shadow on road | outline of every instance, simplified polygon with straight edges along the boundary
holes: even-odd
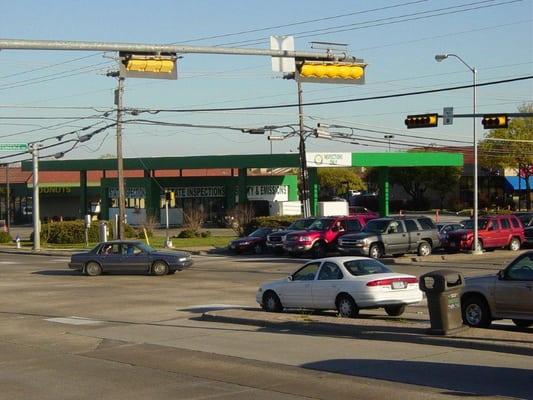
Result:
[[[33,274],[49,276],[82,276],[81,272],[73,270],[39,270],[41,271],[35,271],[30,273]]]
[[[506,396],[526,399],[531,397],[532,371],[524,369],[441,363],[420,361],[403,361],[370,359],[331,359],[300,365],[304,368],[369,378],[373,378],[410,384],[434,387],[456,392],[461,392],[460,396],[482,395],[493,396]],[[457,393],[444,393],[443,394],[457,395]]]

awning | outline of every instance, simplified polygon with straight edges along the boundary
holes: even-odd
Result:
[[[525,190],[526,188],[526,179],[524,178],[519,178],[516,176],[506,176],[505,179],[505,185],[507,190]],[[529,177],[529,182],[530,188],[533,188],[533,177]]]

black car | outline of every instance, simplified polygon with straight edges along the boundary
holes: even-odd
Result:
[[[140,241],[112,241],[100,243],[90,250],[86,252],[73,254],[69,265],[70,269],[78,270],[90,276],[94,276],[99,275],[105,272],[141,272],[159,276],[168,274],[172,274],[178,271],[191,266],[193,261],[189,253],[178,251],[159,251],[154,249]]]
[[[276,253],[283,253],[283,241],[286,235],[290,232],[304,230],[308,228],[317,218],[311,217],[297,220],[290,225],[286,228],[282,230],[275,231],[269,234],[267,238],[266,244],[268,248],[272,250]]]
[[[259,228],[247,236],[239,238],[230,242],[228,248],[229,250],[234,252],[238,254],[241,253],[250,251],[256,254],[261,254],[265,251],[266,247],[266,243],[267,237],[273,230],[272,228]]]

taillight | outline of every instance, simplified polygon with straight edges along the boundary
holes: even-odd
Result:
[[[404,278],[394,278],[382,279],[368,282],[365,286],[372,286],[370,287],[379,286],[391,286],[393,282],[404,282],[408,284],[414,284],[418,283],[418,279],[415,277],[408,277]]]

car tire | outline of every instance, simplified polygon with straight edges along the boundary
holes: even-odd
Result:
[[[264,251],[264,250],[263,246],[259,243],[255,245],[253,249],[253,252],[258,255],[262,254]]]
[[[94,261],[89,261],[85,266],[85,274],[88,276],[97,276],[102,274],[102,267],[98,263]]]
[[[516,251],[520,250],[521,246],[521,243],[519,239],[515,237],[513,237],[510,242],[508,247],[510,251]]]
[[[514,319],[512,319],[513,323],[517,326],[521,328],[527,328],[533,325],[533,320]]]
[[[397,305],[385,306],[384,308],[386,312],[389,316],[398,316],[402,315],[405,311],[406,305],[402,304],[403,305]]]
[[[336,303],[338,315],[343,318],[352,318],[356,317],[359,313],[359,309],[356,304],[352,297],[348,295],[342,295],[337,299]]]
[[[490,326],[492,320],[490,310],[488,305],[485,299],[481,296],[477,295],[466,297],[464,301],[462,301],[462,316],[463,322],[467,325],[474,327],[478,327],[485,328]]]
[[[483,242],[482,241],[478,239],[478,247],[480,251],[484,251],[483,244]],[[476,249],[474,243],[472,245],[472,251],[475,251]]]
[[[267,312],[279,312],[283,311],[283,307],[279,298],[276,293],[271,290],[270,290],[265,293],[264,293],[262,301],[262,308]]]
[[[326,249],[325,244],[321,242],[316,242],[312,249],[312,257],[315,258],[322,258],[326,256]]]
[[[151,269],[152,275],[158,276],[162,276],[168,274],[169,269],[167,264],[165,262],[161,261],[157,261],[152,264],[152,268]]]
[[[428,242],[424,241],[419,244],[417,251],[418,256],[429,256],[432,252],[432,248],[430,244]]]
[[[371,258],[378,259],[382,257],[383,255],[383,253],[380,245],[376,243],[375,243],[371,245],[369,249],[369,257]]]

